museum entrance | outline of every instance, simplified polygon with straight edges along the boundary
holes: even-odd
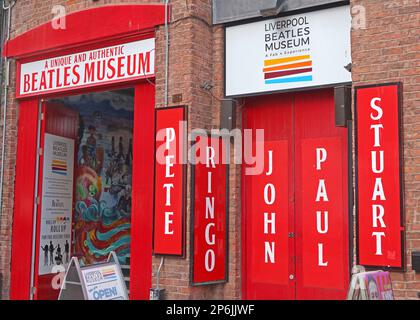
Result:
[[[57,274],[64,271],[72,257],[77,257],[82,265],[89,265],[106,261],[110,252],[114,251],[117,255],[122,268],[127,289],[130,285],[132,190],[134,104],[134,88],[83,94],[45,100],[42,104],[42,114],[40,130],[40,152],[37,199],[38,205],[34,274],[35,298],[43,300],[50,299],[57,299],[61,280]]]
[[[243,299],[345,299],[350,272],[349,223],[348,128],[336,127],[334,113],[334,89],[322,89],[312,91],[262,96],[247,98],[243,114],[243,129],[253,131],[253,144],[260,149],[253,153],[260,156],[264,153],[264,169],[261,173],[243,176]],[[254,137],[257,129],[264,130],[263,139]]]

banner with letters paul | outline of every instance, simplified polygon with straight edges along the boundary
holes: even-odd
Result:
[[[400,111],[401,105],[401,83],[396,83],[359,87],[355,87],[356,153],[356,190],[357,212],[357,252],[358,264],[373,268],[377,267],[400,270],[404,268],[403,190],[401,135]]]

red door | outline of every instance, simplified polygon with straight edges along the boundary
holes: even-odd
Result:
[[[43,117],[41,125],[41,148],[44,149],[44,140],[45,134],[50,134],[70,139],[76,140],[77,134],[79,117],[78,112],[65,107],[59,104],[49,102],[45,102],[42,107]],[[38,207],[36,241],[35,253],[34,284],[36,289],[35,292],[35,299],[42,300],[57,300],[59,294],[59,290],[53,289],[52,284],[53,278],[57,274],[49,274],[39,275],[39,261],[43,253],[41,251],[40,234],[41,212],[42,202]],[[38,198],[42,199],[43,156],[40,156],[40,164],[38,188]]]
[[[251,98],[247,100],[243,118],[244,138],[248,128],[253,132],[253,152],[261,162],[264,154],[263,171],[258,165],[245,164],[243,172],[243,231],[244,237],[243,246],[243,295],[245,299],[344,299],[349,281],[348,205],[347,129],[335,127],[334,118],[334,101],[333,90],[328,89],[302,93],[294,93]],[[265,144],[258,143],[261,138],[256,137],[256,129],[263,129]],[[254,166],[254,176],[245,171]]]

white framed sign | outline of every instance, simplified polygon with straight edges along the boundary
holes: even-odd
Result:
[[[24,97],[73,89],[107,84],[150,77],[154,76],[155,44],[155,38],[150,38],[103,48],[40,60],[21,64],[19,69],[20,79],[18,83],[17,93],[18,97]]]
[[[86,292],[86,300],[127,300],[127,297],[124,281],[119,268],[115,263],[107,263],[105,264],[101,264],[97,266],[94,265],[90,267],[81,268],[81,273]]]
[[[351,24],[350,7],[346,5],[317,11],[228,27],[226,29],[226,59],[225,63],[226,81],[226,96],[236,96],[320,86],[352,82],[351,73],[344,68],[351,62],[351,44],[350,40]]]
[[[112,250],[108,256],[107,262],[94,264],[89,266],[81,266],[77,257],[73,257],[70,264],[67,269],[63,279],[58,300],[128,300],[128,295],[126,285],[116,253]]]
[[[67,266],[70,261],[71,254],[72,212],[74,169],[74,140],[59,136],[46,133],[44,143],[43,175],[42,180],[42,193],[39,250],[40,254],[38,268],[38,274],[43,275],[52,273],[54,266],[59,265]]]

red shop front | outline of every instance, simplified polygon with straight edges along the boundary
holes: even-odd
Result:
[[[338,6],[332,8],[262,19],[257,21],[226,27],[226,96],[236,98],[243,98],[242,119],[244,150],[242,177],[242,297],[246,299],[345,299],[350,277],[350,267],[352,259],[351,238],[351,166],[349,159],[351,152],[351,139],[347,116],[339,123],[340,114],[337,110],[334,87],[351,85],[351,74],[345,67],[351,63],[350,46],[350,10],[348,6]],[[325,27],[326,21],[335,28]]]
[[[55,29],[52,23],[43,24],[18,36],[7,43],[5,52],[7,56],[16,60],[16,95],[19,101],[19,112],[12,250],[11,299],[56,299],[59,293],[50,286],[53,280],[52,265],[58,260],[64,265],[71,256],[78,256],[86,263],[101,262],[109,251],[116,251],[121,262],[128,266],[130,299],[148,299],[151,282],[153,192],[155,92],[154,77],[155,27],[165,22],[165,5],[120,5],[102,7],[76,12],[66,16],[65,29]]]

